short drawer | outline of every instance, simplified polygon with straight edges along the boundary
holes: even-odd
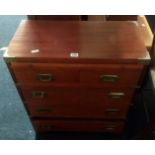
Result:
[[[25,84],[26,83],[39,83],[37,84],[46,83],[77,83],[78,79],[78,74],[77,69],[68,64],[68,65],[61,64],[57,64],[39,63],[12,63],[11,66],[12,69],[14,74],[17,81],[17,83]]]
[[[86,67],[81,70],[80,71],[80,83],[97,84],[101,85],[102,86],[106,86],[111,85],[115,86],[124,85],[132,86],[136,86],[138,82],[141,75],[143,69],[143,65],[138,64],[134,65],[130,64],[129,65],[109,64],[106,64],[98,66],[96,65],[91,65]]]
[[[94,120],[96,121],[92,120],[32,120],[33,125],[37,133],[38,132],[46,132],[59,131],[63,131],[68,132],[66,131],[81,132],[108,132],[121,133],[123,129],[124,125],[124,122],[122,121],[114,121]]]
[[[56,86],[34,85],[21,85],[23,86],[18,86],[21,91],[24,101],[28,102],[32,102],[38,103],[42,102],[43,103],[50,103],[52,105],[58,104],[62,104],[62,103],[66,105],[66,106],[72,104],[70,103],[75,104],[79,103],[80,96],[79,93],[80,89],[75,87],[62,87]]]

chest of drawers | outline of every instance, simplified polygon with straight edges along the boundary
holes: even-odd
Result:
[[[4,59],[15,82],[17,88],[34,127],[37,132],[72,131],[97,132],[108,132],[121,133],[123,129],[130,104],[131,104],[135,89],[140,86],[146,68],[150,60],[148,53],[146,49],[139,31],[135,24],[128,22],[106,22],[62,21],[22,21],[15,35],[10,43],[9,48],[4,55]]]

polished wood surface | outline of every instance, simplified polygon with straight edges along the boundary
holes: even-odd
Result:
[[[32,104],[31,102],[26,104],[28,107],[30,113],[29,114],[31,117],[36,118],[67,118],[69,119],[78,118],[85,119],[83,118],[95,119],[93,118],[100,119],[125,119],[130,105],[124,104],[121,106],[111,106],[105,107],[103,101],[103,105],[87,105],[88,104],[80,105],[82,104],[76,105],[71,104],[69,105],[64,105],[66,104],[58,105],[56,104],[52,106],[49,104],[43,105],[45,106],[38,104]],[[95,106],[95,108],[93,107]]]
[[[62,64],[38,63],[23,63],[13,62],[10,67],[12,68],[15,75],[16,79],[18,82],[18,84],[24,84],[28,83],[39,84],[43,83],[46,84],[87,84],[95,85],[94,84],[102,86],[108,86],[112,85],[114,86],[125,85],[129,85],[130,87],[134,87],[138,83],[139,77],[140,76],[144,66],[141,64],[132,65],[116,64],[93,65],[89,64],[90,65],[82,64],[68,64],[60,63]],[[107,76],[105,75],[117,76],[118,78],[117,80],[111,81],[102,80],[101,76]],[[45,80],[45,81],[38,78],[39,75],[50,75],[54,78],[53,79]],[[24,75],[22,72],[24,69]]]
[[[57,117],[80,118],[125,118],[129,105],[131,102],[134,91],[133,90],[126,87],[121,87],[117,88],[115,87],[100,88],[81,87],[77,85],[75,86],[64,86],[66,87],[58,86],[53,86],[41,85],[37,86],[31,85],[24,85],[20,86],[25,102],[28,106],[30,110],[31,116],[40,116],[41,118],[44,113],[44,117]],[[33,92],[44,92],[45,96],[32,96]],[[114,98],[110,94],[112,93],[123,93],[123,96],[118,97]],[[39,109],[43,109],[40,113]]]
[[[140,37],[140,33],[138,29],[135,24],[124,22],[67,22],[35,21],[23,21],[20,25],[9,46],[8,52],[7,52],[5,57],[15,57],[17,61],[22,58],[27,59],[32,61],[37,58],[41,58],[43,62],[46,58],[52,60],[58,60],[67,62],[71,61],[71,62],[75,61],[79,62],[88,60],[93,60],[98,59],[103,61],[101,62],[107,61],[116,62],[120,61],[127,62],[135,62],[139,60],[137,59],[145,58],[147,54],[146,49],[143,43],[143,39]],[[79,52],[79,58],[74,58],[69,55],[73,52]]]
[[[140,15],[135,18],[135,16],[133,16],[133,22],[134,20],[136,24],[137,22],[137,25],[139,28],[143,39],[145,43],[145,45],[147,48],[149,52],[152,46],[153,36],[153,34],[146,18],[144,15]],[[113,20],[116,21],[122,18],[123,21],[123,19],[126,20],[130,18],[127,18],[131,16],[120,16],[120,17],[116,15],[116,17],[114,16],[113,15],[112,19],[110,15],[109,17],[110,17],[111,20],[108,20],[105,18],[109,16],[107,16],[105,15],[89,15],[88,17],[88,21],[107,21],[107,22],[112,20],[113,21]]]

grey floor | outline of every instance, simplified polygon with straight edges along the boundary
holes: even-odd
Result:
[[[6,47],[7,47],[12,37],[15,32],[17,27],[22,19],[26,19],[26,16],[4,16],[0,15],[0,66],[0,139],[3,140],[26,140],[35,139],[35,133],[29,119],[22,102],[19,96],[11,77],[5,64],[3,60],[3,56],[4,50],[1,48]]]

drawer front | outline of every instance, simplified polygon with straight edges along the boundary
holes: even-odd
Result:
[[[29,109],[30,115],[33,117],[60,117],[87,118],[123,118],[126,116],[128,109],[130,103],[132,98],[133,92],[133,90],[122,88],[123,89],[114,88],[109,89],[111,90],[106,89],[106,90],[100,88],[96,89],[91,88],[82,88],[78,87],[76,88],[70,87],[66,88],[60,87],[62,88],[52,87],[48,89],[46,88],[48,87],[23,87],[22,90],[25,101]],[[36,92],[36,96],[34,96],[34,92]]]
[[[123,129],[124,124],[123,121],[100,121],[88,120],[90,121],[82,120],[32,120],[33,125],[36,131],[39,132],[43,132],[60,131],[64,131],[87,132],[110,132],[121,133]]]
[[[127,113],[128,109],[129,106],[126,104],[120,107],[112,106],[106,107],[103,102],[103,105],[99,105],[89,106],[84,104],[80,104],[72,105],[73,104],[67,105],[64,104],[60,105],[52,105],[48,104],[40,105],[35,104],[27,103],[27,106],[29,110],[30,116],[33,117],[57,118],[104,118],[108,119],[112,118],[116,119],[126,118]]]
[[[78,81],[78,77],[76,68],[72,68],[72,65],[56,64],[37,63],[36,63],[12,63],[11,65],[11,69],[12,67],[16,79],[18,83],[24,84],[27,83],[39,83],[37,84],[46,83],[75,83]],[[24,70],[24,75],[23,73]]]
[[[88,67],[83,68],[80,72],[80,82],[83,83],[94,84],[92,83],[103,85],[103,86],[107,85],[117,86],[122,85],[133,86],[137,85],[139,79],[143,68],[143,65],[103,65],[99,67],[93,65]]]
[[[130,89],[126,87],[114,87],[108,88],[110,87],[107,87],[103,88],[81,88],[80,93],[81,91],[81,101],[85,101],[86,104],[92,105],[99,104],[97,105],[102,105],[104,102],[104,105],[108,107],[109,106],[116,106],[120,107],[125,104],[130,104],[134,93],[134,89]]]
[[[23,97],[23,98],[26,102],[39,103],[40,105],[40,101],[42,103],[50,103],[52,105],[58,104],[59,105],[63,103],[65,103],[66,106],[72,104],[78,104],[79,102],[80,97],[79,92],[80,89],[76,88],[68,87],[69,88],[61,87],[54,87],[46,86],[48,87],[41,85],[43,86],[36,86],[31,85],[27,86],[23,86],[19,87],[21,90]]]
[[[95,65],[67,64],[57,64],[35,63],[12,63],[11,67],[12,67],[15,76],[18,83],[24,84],[27,83],[39,83],[37,84],[45,83],[56,84],[71,83],[92,84],[90,85],[97,84],[98,84],[102,86],[107,85],[112,85],[116,86],[122,84],[124,85],[135,86],[137,83],[141,74],[143,67],[143,65],[114,65],[110,64],[106,65],[107,64],[101,65]],[[24,75],[23,73],[24,70]]]
[[[74,104],[78,104],[81,102],[83,102],[83,104],[90,105],[99,104],[97,105],[102,105],[102,103],[106,103],[107,107],[109,105],[121,105],[125,103],[130,103],[133,95],[134,91],[133,89],[129,89],[125,87],[121,87],[105,88],[97,88],[73,86],[71,87],[45,86],[41,85],[40,86],[26,85],[28,86],[24,86],[20,87],[23,96],[25,101],[28,102],[43,102],[53,104],[63,104],[67,105]]]

